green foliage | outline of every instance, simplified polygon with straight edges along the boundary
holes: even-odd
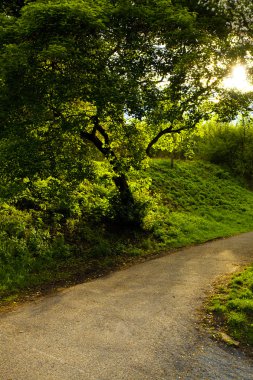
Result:
[[[200,136],[200,131],[197,127],[193,129],[184,130],[179,133],[174,133],[166,135],[160,138],[158,142],[152,147],[152,157],[169,157],[177,159],[194,159],[198,145],[198,141]]]
[[[16,182],[25,177],[42,180],[51,177],[61,181],[76,182],[88,177],[94,161],[103,156],[109,163],[114,174],[113,178],[121,203],[122,219],[128,219],[130,223],[142,215],[142,211],[134,211],[134,197],[131,193],[128,177],[132,168],[140,170],[148,148],[161,133],[192,128],[202,116],[201,104],[217,87],[208,83],[211,77],[221,80],[224,70],[221,61],[226,65],[229,61],[227,38],[231,30],[228,24],[213,12],[195,2],[154,0],[150,1],[76,0],[53,1],[45,0],[21,2],[17,0],[3,4],[1,18],[4,26],[0,29],[0,41],[3,46],[0,62],[1,109],[0,113],[2,146],[3,174],[9,179],[12,172]],[[124,209],[124,202],[126,198],[133,205]],[[11,170],[7,170],[7,163],[11,164]],[[223,50],[222,58],[217,51]],[[160,85],[161,78],[166,80]]]
[[[219,84],[235,55],[243,55],[233,44],[231,52],[231,25],[219,14],[196,1],[132,0],[55,0],[20,1],[12,0],[1,5],[0,43],[2,47],[0,59],[0,172],[1,178],[0,199],[12,208],[12,212],[3,211],[2,246],[9,244],[6,250],[10,256],[4,265],[11,266],[5,272],[11,287],[27,284],[38,268],[45,267],[44,276],[51,267],[55,269],[62,258],[75,257],[82,252],[84,259],[93,255],[108,264],[112,255],[111,243],[118,234],[108,237],[110,227],[126,232],[138,227],[139,244],[132,236],[129,243],[119,242],[117,252],[120,246],[126,254],[140,255],[145,246],[152,247],[154,242],[159,242],[157,249],[178,246],[244,230],[252,225],[249,221],[251,200],[249,193],[242,197],[240,189],[231,184],[222,170],[196,164],[190,169],[183,164],[176,167],[175,172],[169,171],[168,162],[162,162],[155,168],[161,171],[161,176],[154,173],[155,164],[147,172],[146,157],[150,150],[165,135],[173,136],[166,141],[166,150],[173,139],[171,151],[176,150],[185,157],[192,156],[194,138],[185,132],[181,138],[174,137],[176,132],[193,129],[197,122],[209,114],[208,107],[204,107],[213,93],[220,92]],[[220,192],[225,190],[218,179],[228,186],[232,199],[225,199]],[[201,176],[209,170],[213,172],[209,182]],[[235,207],[239,194],[241,198],[240,209]],[[244,97],[241,104],[248,104],[248,97]],[[153,175],[152,194],[148,193]],[[100,235],[94,240],[93,228]],[[238,97],[227,102],[234,105]],[[224,109],[229,110],[225,96]],[[149,236],[143,239],[143,228]],[[12,214],[18,218],[15,225]],[[177,180],[186,177],[185,183]],[[247,162],[251,159],[249,148]],[[160,148],[165,146],[165,142],[161,141]]]
[[[94,162],[93,179],[86,179],[77,185],[52,177],[31,181],[26,179],[25,187],[8,201],[13,204],[2,204],[0,211],[0,259],[1,263],[0,284],[0,295],[5,295],[44,283],[77,277],[85,278],[92,273],[102,273],[125,263],[158,251],[200,242],[253,229],[253,195],[220,167],[204,162],[184,162],[176,161],[174,169],[171,169],[169,160],[153,160],[143,170],[140,178],[138,171],[132,170],[129,176],[129,181],[135,202],[140,208],[133,208],[132,221],[127,223],[119,223],[117,218],[124,216],[112,178],[114,174],[109,164],[102,161]],[[247,302],[243,308],[251,307]],[[136,222],[142,220],[141,226]]]
[[[251,265],[239,274],[234,275],[225,287],[223,287],[221,292],[218,288],[217,294],[210,300],[210,310],[216,314],[216,312],[223,321],[223,323],[233,337],[253,346],[253,266]]]
[[[236,124],[221,123],[214,120],[203,125],[202,137],[198,139],[196,150],[198,156],[209,161],[217,164],[226,166],[236,174],[247,179],[251,184],[253,179],[253,125],[250,117],[238,120]]]
[[[18,210],[13,207],[6,205],[2,205],[0,211],[0,293],[4,294],[7,291],[14,290],[28,286],[31,282],[34,286],[36,283],[36,272],[51,266],[56,260],[68,257],[70,250],[69,246],[65,244],[63,235],[58,233],[54,236],[50,236],[49,230],[42,224],[40,220],[35,221],[30,213]],[[40,280],[43,280],[43,273]]]
[[[238,181],[231,178],[230,174],[219,167],[205,162],[176,162],[174,169],[170,169],[170,161],[163,159],[157,159],[152,162],[150,173],[153,180],[151,188],[153,195],[157,199],[157,203],[144,219],[144,225],[148,228],[152,230],[161,247],[177,247],[206,240],[241,232],[253,228],[253,200],[251,192],[241,187]]]

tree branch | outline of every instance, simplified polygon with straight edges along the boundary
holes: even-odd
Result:
[[[105,146],[102,142],[96,135],[93,129],[92,133],[89,133],[84,131],[80,131],[80,136],[83,140],[87,140],[93,143],[96,148],[112,163],[112,161],[116,159],[116,155],[115,154],[109,147],[110,146]]]
[[[178,133],[179,133],[184,130],[188,130],[190,128],[182,127],[173,130],[173,127],[171,126],[161,131],[151,140],[146,149],[146,153],[150,158],[151,156],[151,149],[155,143],[157,143],[159,139],[163,136],[167,134]]]
[[[92,118],[94,125],[92,132],[92,135],[95,136],[97,131],[102,135],[104,139],[105,145],[109,145],[109,137],[107,133],[102,127],[99,122],[98,116],[97,115],[93,116],[92,116],[91,120]]]
[[[151,156],[150,153],[152,146],[164,135],[168,133],[171,133],[172,127],[171,125],[170,127],[166,128],[166,129],[159,132],[149,143],[146,149],[146,153],[149,157]]]
[[[87,140],[93,143],[94,145],[105,157],[109,161],[113,168],[115,172],[119,172],[118,167],[119,169],[118,159],[114,151],[111,149],[110,144],[109,137],[105,130],[102,127],[99,122],[98,116],[97,115],[92,117],[94,125],[93,129],[91,133],[89,133],[85,131],[80,131],[80,136],[83,140]],[[104,142],[100,140],[100,139],[96,134],[97,131],[101,134],[104,139]]]

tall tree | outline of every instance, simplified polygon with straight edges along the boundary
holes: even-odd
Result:
[[[92,144],[110,163],[115,175],[114,181],[123,203],[128,210],[135,204],[127,180],[127,172],[132,167],[138,168],[145,155],[150,153],[152,147],[161,136],[188,128],[192,128],[202,116],[201,102],[217,91],[217,84],[224,75],[227,62],[231,59],[229,35],[231,29],[224,18],[215,12],[200,5],[198,1],[136,0],[60,0],[38,0],[28,3],[20,10],[18,1],[13,2],[14,7],[12,11],[5,5],[1,18],[3,27],[0,31],[0,42],[3,46],[0,65],[2,110],[0,114],[2,137],[13,135],[23,137],[36,134],[38,139],[53,132],[73,134],[83,144]],[[144,121],[149,124],[145,129],[139,121]]]

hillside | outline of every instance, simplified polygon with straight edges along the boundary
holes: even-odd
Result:
[[[140,191],[148,207],[143,220],[143,229],[120,228],[116,225],[104,222],[89,224],[82,222],[70,237],[69,232],[59,236],[50,244],[45,231],[37,224],[33,224],[32,219],[34,214],[6,207],[1,210],[0,231],[0,256],[1,260],[0,275],[0,295],[5,300],[9,301],[15,299],[22,292],[46,291],[52,288],[80,282],[107,273],[116,268],[131,264],[141,259],[176,248],[203,242],[208,240],[253,230],[253,192],[249,190],[239,181],[218,166],[203,162],[178,161],[172,170],[168,159],[155,159],[143,174],[142,183],[151,183],[148,196],[146,190]]]
[[[153,161],[150,169],[150,173],[152,178],[152,188],[153,192],[158,194],[161,200],[158,208],[160,216],[156,221],[154,231],[155,236],[162,241],[159,243],[169,247],[176,247],[194,243],[202,242],[207,240],[248,231],[253,229],[253,192],[249,190],[237,179],[220,167],[209,163],[200,161],[192,162],[187,161],[177,162],[173,169],[170,168],[170,161],[161,159]]]

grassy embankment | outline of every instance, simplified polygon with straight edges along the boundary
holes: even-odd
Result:
[[[230,336],[247,346],[253,346],[253,264],[237,274],[233,275],[231,279],[218,287],[215,295],[211,297],[207,310],[212,313],[214,319],[213,319],[212,323],[217,326],[219,330],[228,332]]]
[[[53,247],[47,248],[44,237],[29,227],[29,215],[23,217],[21,210],[16,214],[21,221],[18,226],[21,231],[16,231],[15,223],[8,224],[8,231],[1,231],[1,253],[4,257],[2,268],[0,268],[0,297],[6,301],[14,300],[19,293],[31,289],[47,289],[49,284],[57,285],[67,283],[73,283],[108,272],[112,269],[163,251],[202,242],[216,238],[253,230],[253,193],[247,189],[229,174],[217,166],[201,162],[176,162],[175,167],[171,169],[169,160],[160,159],[153,161],[148,173],[152,177],[151,194],[152,201],[148,212],[144,220],[144,231],[115,230],[115,226],[109,229],[104,226],[82,226],[82,236],[78,236],[66,245],[63,241],[58,239]],[[29,238],[29,244],[25,241]]]
[[[155,160],[150,170],[151,175],[153,179],[153,189],[160,195],[161,200],[153,226],[154,234],[158,240],[160,247],[180,247],[195,243],[200,243],[215,238],[228,236],[242,232],[253,230],[253,192],[248,190],[237,180],[228,173],[218,166],[203,162],[177,162],[175,169],[170,169],[168,160]]]

